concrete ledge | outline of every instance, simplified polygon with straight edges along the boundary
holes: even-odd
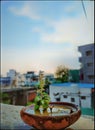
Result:
[[[25,129],[30,130],[34,128],[32,127],[31,127],[26,124],[21,120],[20,115],[20,110],[25,106],[18,106],[12,105],[2,104],[1,102],[0,106],[1,104],[1,112],[0,110],[1,117],[1,129],[11,129],[9,130],[13,129],[16,130],[14,129],[22,130],[20,129]],[[81,116],[77,122],[72,125],[68,128],[65,130],[94,130],[94,117],[85,116]]]
[[[27,90],[35,90],[35,87],[21,87],[17,86],[19,87],[8,87],[4,88],[6,87],[1,87],[1,92],[6,92],[19,91],[24,90],[22,91]]]

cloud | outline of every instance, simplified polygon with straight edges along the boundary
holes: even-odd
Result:
[[[83,14],[85,13],[79,13],[81,14],[77,16],[79,17],[67,17],[67,18],[63,16],[59,19],[55,21],[52,19],[46,16],[42,16],[40,11],[43,10],[44,12],[46,11],[39,7],[41,7],[41,5],[38,6],[38,5],[32,2],[25,2],[23,6],[21,8],[11,7],[8,9],[12,12],[17,15],[24,16],[28,17],[29,18],[37,20],[41,20],[44,24],[43,28],[41,23],[41,26],[39,23],[38,27],[36,27],[32,28],[32,32],[36,32],[40,34],[40,40],[41,38],[42,42],[49,43],[65,43],[67,42],[77,44],[79,45],[84,44],[93,43],[94,39],[94,10],[93,12],[94,8],[93,3],[89,4],[89,6],[86,6],[87,15],[88,19],[88,21],[87,22],[84,15]],[[76,8],[77,8],[78,4],[74,4],[77,6],[72,5],[64,6],[63,13],[65,12],[66,13],[75,12]],[[49,27],[53,28],[53,29],[52,33],[47,31],[47,28],[51,28]]]
[[[33,29],[32,27],[32,32],[34,32],[38,33],[42,32],[42,29],[38,27],[34,27]]]
[[[35,32],[39,32],[40,36],[40,40],[41,38],[42,42],[47,43],[53,43],[57,44],[61,43],[63,44],[67,42],[78,45],[82,45],[92,43],[94,42],[94,6],[93,2],[90,2],[89,4],[85,6],[87,13],[87,17],[88,19],[86,20],[82,7],[78,10],[77,11],[81,14],[76,17],[65,17],[63,16],[59,19],[55,21],[56,20],[46,18],[46,16],[45,15],[43,19],[45,24],[45,25],[48,28],[45,28],[42,30],[41,28],[37,28],[36,27]],[[65,7],[64,8],[65,13],[74,12],[78,6],[79,5],[73,6],[73,5],[71,6],[69,5]],[[50,32],[46,31],[48,30],[46,29],[51,27],[54,30]]]
[[[64,7],[63,9],[65,13],[78,13],[77,7],[78,8],[79,8],[79,4],[76,4],[75,1],[73,5],[71,5],[71,4]]]
[[[92,43],[94,40],[94,29],[91,28],[92,25],[93,27],[93,21],[86,21],[85,17],[81,16],[82,17],[71,19],[62,19],[59,21],[54,22],[52,21],[48,24],[51,24],[49,25],[53,27],[55,31],[51,34],[50,34],[46,32],[42,33],[42,41],[46,42],[55,43],[65,43],[67,42],[77,44],[85,44]]]
[[[36,20],[40,19],[40,17],[37,13],[37,8],[34,6],[36,5],[30,4],[28,2],[26,3],[20,8],[13,7],[9,7],[9,10],[16,15],[23,16],[25,16],[32,19]]]
[[[37,20],[41,20],[41,23],[42,21],[44,25],[42,28],[42,23],[40,26],[40,24],[36,27],[32,28],[32,32],[36,32],[39,33],[41,41],[47,43],[62,43],[62,44],[67,42],[79,45],[91,43],[95,42],[94,41],[94,7],[93,3],[90,3],[88,7],[87,5],[86,8],[88,20],[87,22],[86,20],[83,12],[82,14],[80,10],[80,15],[77,16],[79,17],[64,17],[64,15],[59,19],[55,21],[52,19],[48,17],[50,16],[44,15],[42,16],[40,11],[45,12],[46,10],[40,7],[42,7],[40,4],[39,6],[36,4],[32,2],[25,2],[23,6],[21,8],[11,7],[9,8],[11,12],[12,12],[17,15],[24,16],[25,16],[29,18]],[[77,8],[79,4],[74,4],[77,6],[72,5],[64,6],[63,11],[63,15],[65,11],[67,14],[71,12],[75,12],[77,11],[76,8]],[[50,27],[54,30],[52,32],[48,32],[47,29],[47,28],[51,28]],[[82,10],[82,7],[81,8]]]

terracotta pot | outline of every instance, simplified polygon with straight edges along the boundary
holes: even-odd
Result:
[[[81,114],[81,110],[75,105],[70,103],[64,102],[52,102],[49,104],[54,105],[59,105],[64,106],[64,105],[72,108],[76,110],[75,111],[71,111],[71,113],[66,115],[55,115],[57,116],[53,115],[55,116],[49,115],[44,116],[46,115],[44,115],[30,114],[25,111],[28,107],[23,108],[20,112],[20,115],[23,121],[27,124],[37,129],[50,130],[48,129],[52,130],[55,129],[53,130],[57,129],[57,130],[66,128],[76,122],[79,118]]]

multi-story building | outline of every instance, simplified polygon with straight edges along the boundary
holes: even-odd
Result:
[[[82,66],[80,70],[80,82],[87,83],[94,83],[94,44],[89,44],[87,45],[79,46],[78,49],[82,56],[79,58],[79,62],[83,65],[80,66]]]

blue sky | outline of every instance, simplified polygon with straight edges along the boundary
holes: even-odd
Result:
[[[1,1],[1,71],[4,76],[9,70],[10,69],[14,69],[17,71],[21,73],[25,73],[32,70],[36,71],[43,70],[48,73],[54,73],[56,69],[56,67],[60,65],[64,65],[71,69],[79,69],[80,67],[80,63],[78,62],[78,58],[80,55],[77,49],[78,46],[93,43],[94,39],[94,5],[93,1],[84,1],[84,3],[87,15],[87,20],[86,18],[83,10],[81,1],[20,1]]]

